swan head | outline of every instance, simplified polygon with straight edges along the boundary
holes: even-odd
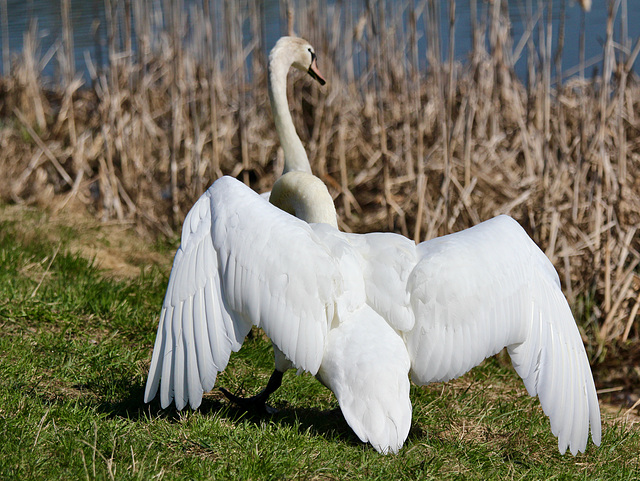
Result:
[[[286,36],[279,39],[271,51],[269,61],[271,68],[275,68],[276,65],[283,63],[286,67],[286,71],[290,65],[299,70],[307,73],[322,85],[325,85],[326,81],[318,69],[315,49],[306,40],[296,37]]]

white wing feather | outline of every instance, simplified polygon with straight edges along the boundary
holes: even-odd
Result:
[[[212,389],[218,372],[225,368],[231,352],[239,349],[252,324],[262,327],[268,336],[296,367],[316,374],[321,362],[328,326],[333,317],[333,303],[341,288],[341,279],[334,260],[319,242],[309,225],[277,209],[241,183],[229,177],[222,177],[196,202],[185,219],[181,245],[176,254],[160,318],[145,394],[146,403],[154,398],[160,384],[161,406],[166,407],[175,399],[177,409],[182,409],[188,402],[194,409],[200,404],[203,392]]]
[[[590,425],[593,442],[600,445],[600,414],[594,383],[582,341],[552,264],[514,220],[503,215],[461,232],[415,245],[404,237],[393,234],[347,235],[325,225],[309,225],[274,207],[238,181],[223,176],[197,201],[185,220],[181,245],[175,258],[161,314],[145,394],[145,402],[154,398],[160,385],[161,404],[164,408],[174,399],[179,410],[188,402],[194,408],[200,404],[203,391],[213,389],[217,373],[225,368],[231,352],[238,350],[252,324],[262,327],[277,348],[297,367],[317,375],[336,395],[346,419],[358,436],[382,452],[397,452],[408,435],[411,413],[408,372],[416,383],[424,384],[456,378],[506,346],[530,395],[538,395],[561,450],[585,451]]]
[[[514,220],[506,216],[500,216],[461,232],[425,242],[417,247],[419,261],[411,273],[407,285],[416,321],[412,329],[404,335],[412,362],[411,377],[418,384],[449,380],[459,376],[507,346],[513,364],[531,395],[538,395],[544,411],[550,418],[553,433],[558,437],[559,448],[562,453],[569,446],[574,455],[586,447],[590,423],[593,442],[599,446],[601,436],[600,413],[594,384],[584,346],[567,302],[561,291],[558,276],[549,260]]]
[[[417,255],[415,243],[403,236],[391,233],[349,234],[342,234],[353,247],[359,258],[361,266],[365,287],[367,302],[379,315],[383,317],[392,328],[401,331],[409,330],[414,326],[415,318],[411,303],[410,293],[407,289],[407,281],[417,261]]]

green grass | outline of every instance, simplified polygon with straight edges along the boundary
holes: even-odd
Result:
[[[310,376],[286,373],[282,388],[271,399],[280,412],[269,418],[248,418],[229,405],[216,390],[205,398],[199,411],[161,410],[156,402],[144,406],[142,396],[160,306],[168,275],[167,266],[144,269],[144,274],[132,280],[120,280],[64,247],[70,242],[86,234],[71,226],[48,232],[46,218],[25,226],[29,220],[0,221],[0,480],[90,479],[444,479],[638,479],[640,475],[640,437],[637,430],[605,417],[602,447],[589,446],[586,454],[561,456],[537,400],[528,397],[504,355],[490,360],[455,382],[412,389],[413,423],[409,438],[398,455],[383,456],[359,441],[346,424],[333,395]],[[256,330],[217,381],[232,391],[255,392],[265,384],[273,365],[270,344]],[[169,263],[172,254],[163,249]]]

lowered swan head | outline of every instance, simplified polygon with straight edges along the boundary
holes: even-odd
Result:
[[[269,55],[269,95],[276,128],[284,154],[285,160],[284,173],[292,171],[299,171],[312,173],[306,152],[302,143],[298,136],[289,110],[286,92],[287,80],[287,73],[291,67],[306,72],[321,84],[325,85],[325,80],[317,66],[315,50],[307,41],[296,37],[282,37],[276,43]]]
[[[333,200],[324,183],[318,178],[311,174],[304,172],[289,172],[280,177],[274,184],[269,200],[275,206],[309,223],[325,223],[337,228],[337,216]]]

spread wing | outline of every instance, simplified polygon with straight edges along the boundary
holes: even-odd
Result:
[[[252,325],[262,327],[267,335],[295,366],[315,374],[321,363],[328,327],[333,317],[334,301],[341,286],[341,280],[334,260],[307,224],[277,209],[239,181],[229,177],[223,177],[214,183],[193,206],[184,222],[181,245],[176,254],[161,312],[145,393],[145,402],[152,400],[160,387],[161,405],[166,408],[174,399],[179,410],[188,403],[194,408],[199,406],[203,392],[213,388],[217,374],[226,367],[231,352],[238,350]]]
[[[553,433],[558,437],[559,449],[563,453],[569,445],[572,454],[585,450],[590,424],[593,442],[599,446],[601,434],[600,412],[595,388],[587,356],[578,330],[567,302],[562,293],[557,273],[548,259],[515,221],[508,216],[500,216],[467,230],[417,245],[418,262],[408,278],[407,287],[415,317],[415,326],[404,335],[412,362],[411,379],[420,384],[447,380],[461,375],[488,357],[507,347],[515,369],[522,378],[530,395],[538,395],[544,412],[549,416]]]
[[[545,413],[550,417],[552,430],[558,438],[560,452],[564,452],[568,446],[574,454],[585,449],[590,424],[593,442],[600,444],[601,430],[599,406],[590,367],[580,335],[567,302],[561,291],[557,273],[548,259],[515,221],[508,216],[499,216],[470,229],[415,245],[401,236],[390,234],[347,235],[348,240],[362,256],[367,302],[404,338],[411,361],[411,379],[419,384],[448,380],[459,376],[507,346],[514,366],[531,395],[538,395]]]

